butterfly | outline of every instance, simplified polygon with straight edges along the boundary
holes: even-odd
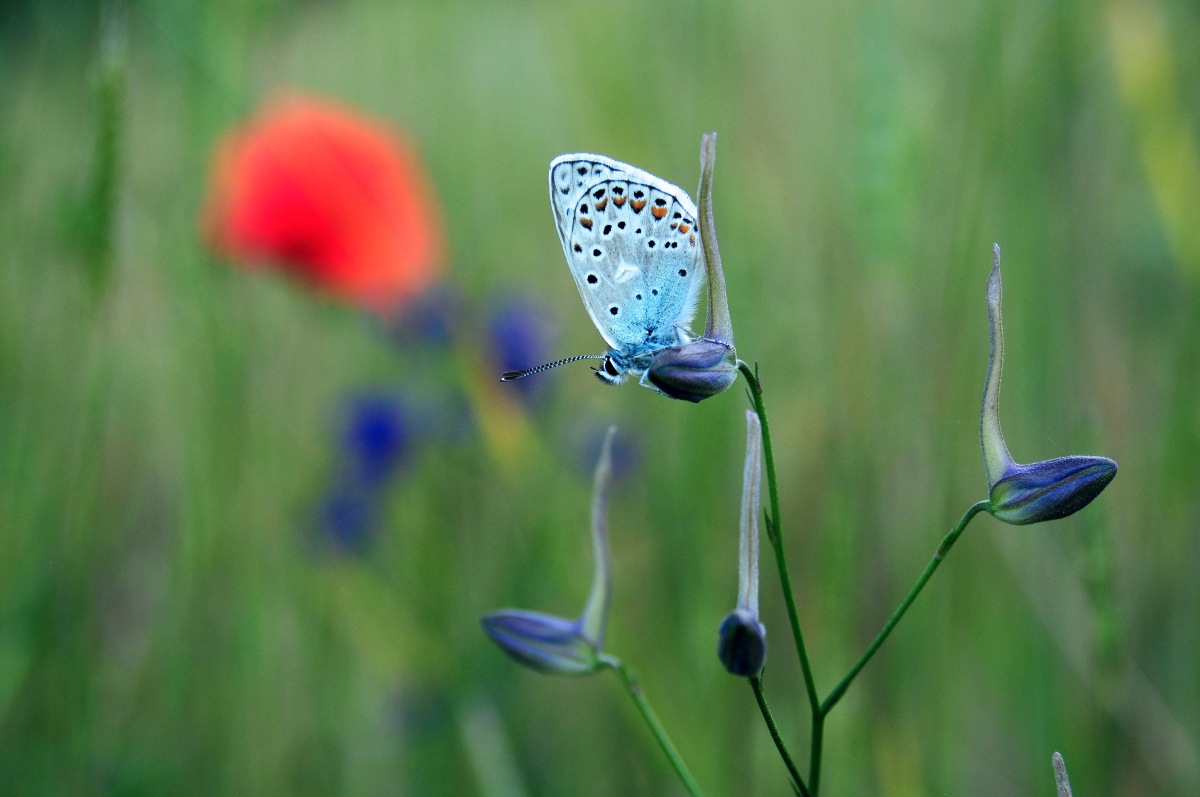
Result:
[[[639,168],[597,154],[581,153],[558,156],[550,163],[549,180],[551,204],[558,233],[572,275],[591,320],[611,349],[603,355],[579,355],[528,369],[504,373],[501,381],[509,381],[582,359],[603,360],[594,373],[604,383],[619,384],[631,375],[640,377],[641,385],[658,390],[647,378],[652,359],[663,350],[691,343],[697,337],[688,329],[704,279],[703,247],[697,226],[698,210],[684,190]]]

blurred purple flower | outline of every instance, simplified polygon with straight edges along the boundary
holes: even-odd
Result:
[[[495,307],[488,318],[487,331],[495,370],[499,372],[512,371],[529,367],[530,363],[544,362],[550,346],[550,324],[547,314],[541,305],[528,298],[508,300]],[[535,400],[545,392],[545,387],[551,379],[520,380],[513,383],[517,391],[528,400]]]

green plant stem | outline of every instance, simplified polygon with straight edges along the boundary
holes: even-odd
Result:
[[[929,563],[894,613],[863,654],[820,705],[820,714],[825,715],[842,697],[853,680],[877,651],[909,608],[970,521],[980,512],[988,507],[988,501],[981,501],[968,508],[955,526],[942,540]]]
[[[768,482],[769,516],[767,520],[768,537],[772,547],[798,656],[800,661],[810,705],[814,715],[820,711],[820,704],[800,625],[787,567],[780,529],[780,506],[769,424],[763,398],[762,387],[756,372],[744,361],[738,359],[738,366],[749,385],[751,398],[762,427],[762,432],[764,463]]]
[[[603,662],[614,670],[629,693],[647,725],[672,765],[688,793],[694,797],[701,797],[701,791],[641,689],[634,672],[618,659],[605,653],[602,657]]]
[[[809,781],[812,797],[816,796],[819,791],[823,750],[824,722],[826,715],[824,710],[813,712],[811,726]]]
[[[777,749],[786,766],[801,797],[811,797],[810,793],[783,740],[775,723],[763,691],[762,678],[760,673],[748,679],[754,693],[758,706]]]

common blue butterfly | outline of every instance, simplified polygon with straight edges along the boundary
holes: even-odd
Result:
[[[591,320],[611,349],[604,355],[582,355],[520,371],[507,372],[501,377],[505,382],[583,359],[604,360],[595,372],[600,381],[617,385],[633,373],[644,387],[660,389],[646,380],[652,359],[661,351],[690,343],[697,338],[688,328],[704,278],[703,247],[697,226],[698,210],[684,190],[636,167],[597,154],[579,153],[559,156],[550,163],[549,186],[556,226],[572,275]]]

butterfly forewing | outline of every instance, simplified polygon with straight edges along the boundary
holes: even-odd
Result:
[[[550,172],[551,193],[558,231],[574,278],[590,317],[609,345],[623,354],[634,355],[677,343],[680,329],[690,321],[703,277],[700,262],[701,248],[696,226],[696,207],[682,190],[642,170],[595,154],[564,155],[552,162]]]

